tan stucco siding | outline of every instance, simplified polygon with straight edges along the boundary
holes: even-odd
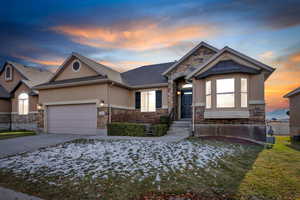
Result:
[[[21,74],[16,70],[12,67],[12,80],[5,80],[5,68],[4,71],[1,73],[0,78],[0,84],[9,92],[13,89],[14,89],[17,84],[19,83],[22,78]],[[6,67],[9,65],[4,66]]]
[[[62,80],[78,78],[85,77],[94,76],[98,75],[94,70],[89,67],[84,63],[79,61],[81,64],[80,70],[76,72],[76,71],[73,70],[72,65],[75,59],[76,61],[77,59],[73,57],[73,58],[68,61],[65,65],[65,67],[57,76],[54,80]]]
[[[94,100],[96,99],[100,101],[103,100],[106,105],[107,103],[107,84],[97,84],[93,85],[89,85],[73,87],[50,89],[40,90],[39,93],[39,103],[42,104],[49,103],[62,102],[75,101]]]
[[[152,91],[161,90],[162,92],[162,108],[167,108],[168,106],[168,88],[166,87],[163,87],[159,88],[152,88],[142,89],[132,90],[130,93],[130,107],[136,108],[135,107],[135,92],[140,91],[138,92],[147,91]]]
[[[300,93],[289,98],[290,104],[290,129],[291,135],[300,135]]]
[[[117,87],[119,86],[110,85],[109,88],[109,96],[110,104],[118,106],[126,107],[130,107],[130,90],[129,90],[125,88]]]
[[[205,91],[205,87],[206,81],[211,80],[212,97],[212,110],[217,109],[216,106],[216,80],[219,79],[230,78],[234,78],[235,80],[235,108],[229,108],[232,109],[242,109],[240,105],[241,104],[240,95],[241,82],[240,81],[241,78],[247,78],[248,80],[248,103],[254,100],[263,102],[264,100],[264,82],[263,75],[258,75],[238,74],[229,74],[225,75],[217,75],[208,77],[204,79],[199,80],[193,79],[193,101],[196,106],[203,105],[204,107],[206,98]]]
[[[12,112],[18,112],[18,97],[21,93],[25,93],[29,94],[30,92],[30,90],[25,84],[21,84],[18,88],[14,93],[14,97],[11,99],[12,105]],[[36,96],[29,96],[29,112],[32,112],[37,111],[37,105],[38,97]]]
[[[11,112],[11,104],[10,100],[2,99],[0,99],[0,114],[1,112],[6,113],[7,112]]]

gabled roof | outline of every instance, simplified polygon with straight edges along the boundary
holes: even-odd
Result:
[[[168,82],[167,78],[162,75],[162,71],[163,72],[175,63],[173,62],[167,62],[169,63],[164,63],[149,65],[136,68],[135,69],[124,72],[121,74],[124,81],[130,86],[140,86],[156,84],[161,84],[166,83]]]
[[[284,94],[284,98],[288,98],[295,95],[300,93],[300,87],[297,88],[290,92],[285,95]]]
[[[216,54],[202,64],[196,67],[196,69],[189,74],[186,78],[187,80],[191,78],[216,59],[223,54],[223,53],[228,52],[239,57],[240,58],[245,60],[253,64],[258,67],[267,71],[271,74],[275,69],[256,60],[237,51],[227,46],[226,46]]]
[[[84,63],[92,69],[97,73],[102,76],[107,76],[107,78],[111,80],[119,83],[123,83],[120,73],[114,70],[109,67],[102,64],[96,62],[91,59],[88,58],[77,53],[73,52],[65,61],[50,80],[51,81],[62,71],[65,66],[65,65],[73,56],[80,60],[80,61]]]
[[[26,66],[19,63],[14,62],[10,61],[5,61],[7,62],[3,65],[9,64],[15,68],[24,78],[27,84],[31,89],[32,87],[48,81],[53,74],[49,71],[48,70],[35,67]],[[5,67],[3,67],[0,73],[2,73]]]
[[[9,99],[11,95],[9,95],[11,94],[4,89],[6,88],[3,88],[0,84],[0,99]]]
[[[232,60],[225,60],[219,62],[203,73],[197,76],[196,78],[200,79],[213,75],[223,74],[236,73],[243,73],[252,74],[256,74],[260,73],[260,70],[254,69],[236,62]]]
[[[216,48],[202,41],[203,42],[201,42],[195,47],[186,54],[178,61],[176,62],[165,71],[162,73],[164,76],[180,64],[185,60],[191,55],[195,52],[202,47],[205,47],[217,53],[220,50]]]

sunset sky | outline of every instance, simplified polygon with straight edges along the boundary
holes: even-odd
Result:
[[[204,0],[169,0],[143,1],[117,0],[113,1],[91,0],[26,0],[21,1],[10,0],[1,2],[0,13],[0,65],[7,59],[28,65],[49,67],[54,70],[66,59],[71,52],[77,52],[109,66],[119,71],[124,71],[143,65],[178,60],[188,51],[200,42],[204,41],[218,48],[229,46],[269,65],[277,69],[266,83],[266,98],[268,111],[287,107],[287,100],[282,98],[284,94],[300,85],[300,0],[271,1],[251,0],[228,1]]]

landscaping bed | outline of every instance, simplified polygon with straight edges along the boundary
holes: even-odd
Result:
[[[294,143],[292,147],[287,138],[277,138],[278,143],[271,149],[265,149],[261,146],[249,144],[242,144],[210,140],[192,139],[182,141],[175,143],[167,143],[151,141],[131,140],[113,141],[91,140],[78,140],[54,147],[41,149],[37,151],[7,158],[0,160],[0,185],[46,199],[168,199],[177,197],[195,199],[294,199],[300,195],[299,179],[300,163],[300,153]]]
[[[0,132],[0,140],[3,139],[7,139],[17,137],[29,136],[36,135],[36,133],[32,131],[8,131],[4,132]]]

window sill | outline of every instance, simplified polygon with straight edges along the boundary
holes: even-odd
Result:
[[[204,113],[204,118],[207,119],[236,119],[243,118],[243,119],[251,117],[249,111],[243,111],[239,110],[235,111],[212,111],[206,110]]]

